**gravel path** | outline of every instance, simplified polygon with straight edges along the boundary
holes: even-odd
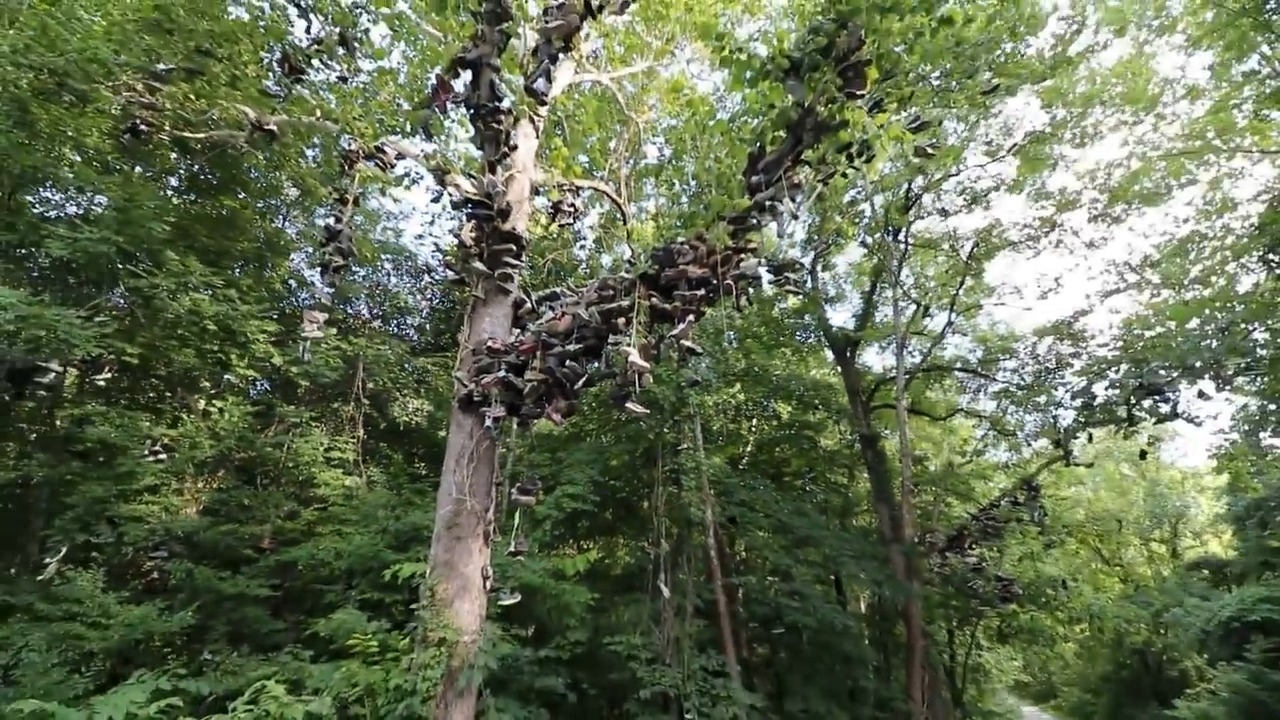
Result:
[[[1052,716],[1040,709],[1033,706],[1024,705],[1020,707],[1021,717],[1025,720],[1055,720]]]

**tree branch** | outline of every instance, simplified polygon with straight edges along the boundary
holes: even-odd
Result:
[[[622,217],[623,222],[629,229],[631,220],[631,214],[629,209],[615,189],[606,182],[590,179],[566,178],[540,173],[536,181],[542,184],[569,186],[583,190],[590,190],[601,194],[613,205],[617,208]]]
[[[616,70],[604,72],[592,71],[577,73],[566,83],[566,88],[576,84],[582,84],[595,82],[607,85],[616,91],[612,81],[642,72],[658,65],[658,63],[651,61],[647,61]]]
[[[1041,129],[1029,132],[1013,142],[997,155],[983,162],[972,165],[966,165],[938,178],[936,182],[931,185],[930,190],[937,189],[947,182],[971,171],[986,168],[1012,157],[1016,152],[1033,139],[1048,134]]]
[[[1155,155],[1159,158],[1169,158],[1211,154],[1250,155],[1280,155],[1280,149],[1247,148],[1237,147],[1225,147],[1207,146],[1209,147],[1187,149]]]
[[[538,183],[572,187],[577,189],[594,191],[604,196],[619,211],[623,225],[627,244],[634,256],[635,250],[631,247],[632,235],[632,216],[629,208],[615,189],[606,182],[592,179],[564,178],[550,175],[540,172],[536,180]]]
[[[925,365],[918,366],[908,373],[908,380],[914,380],[917,376],[926,374],[947,373],[973,376],[994,383],[1002,384],[1006,382],[996,376],[981,370],[959,366],[945,365]],[[885,387],[890,381],[890,377],[880,377],[872,384],[872,392],[877,392]]]
[[[907,409],[908,414],[921,417],[938,422],[945,422],[956,417],[963,416],[990,422],[992,418],[987,414],[962,406],[958,406],[942,414],[912,406]],[[873,412],[896,409],[896,403],[878,403],[871,406],[868,411]]]

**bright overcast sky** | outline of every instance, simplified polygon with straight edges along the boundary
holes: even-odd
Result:
[[[1208,195],[1202,186],[1192,186],[1176,194],[1166,204],[1137,213],[1119,227],[1091,225],[1084,209],[1063,214],[1058,219],[1065,231],[1077,240],[1059,249],[1040,250],[1035,256],[1018,255],[999,258],[988,268],[988,277],[1021,300],[993,308],[990,314],[1020,329],[1029,329],[1081,309],[1092,308],[1087,321],[1102,337],[1139,304],[1134,297],[1118,296],[1101,303],[1097,296],[1105,287],[1104,273],[1120,261],[1132,260],[1152,250],[1158,243],[1188,232],[1207,221],[1197,217],[1195,201]],[[1232,403],[1228,397],[1192,404],[1193,411],[1205,421],[1200,427],[1183,422],[1174,423],[1175,437],[1162,448],[1164,458],[1189,466],[1205,466],[1215,443],[1221,438],[1230,419]],[[1107,131],[1099,126],[1097,142],[1087,147],[1065,148],[1063,154],[1070,164],[1050,178],[1050,187],[1068,192],[1095,193],[1083,176],[1104,165],[1125,159],[1133,154],[1133,133]],[[1207,53],[1190,53],[1172,44],[1156,53],[1155,70],[1161,78],[1185,85],[1208,83],[1211,58]],[[1259,212],[1255,197],[1277,173],[1274,165],[1243,158],[1234,169],[1246,169],[1233,188],[1245,214]],[[952,221],[962,227],[977,228],[995,217],[1007,223],[1017,223],[1034,212],[1026,197],[1004,194],[992,204],[991,213],[974,213]],[[1134,42],[1128,38],[1110,38],[1091,35],[1081,41],[1102,40],[1106,49],[1094,55],[1094,66],[1108,67],[1134,52]],[[1044,123],[1046,119],[1038,103],[1024,95],[1012,101],[1005,110],[1027,128]],[[1171,139],[1178,128],[1147,128],[1139,130],[1148,142],[1153,132]],[[1178,107],[1189,120],[1197,110],[1183,102]],[[1102,241],[1096,249],[1080,253],[1082,244]],[[1017,169],[1011,162],[1001,171],[1011,178]],[[1046,288],[1055,288],[1045,299]]]

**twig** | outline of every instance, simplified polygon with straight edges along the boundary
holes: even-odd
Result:
[[[1155,155],[1160,159],[1198,155],[1203,155],[1212,153],[1223,154],[1268,155],[1280,155],[1280,149],[1243,148],[1237,147],[1221,147],[1210,146],[1199,148],[1188,149]]]

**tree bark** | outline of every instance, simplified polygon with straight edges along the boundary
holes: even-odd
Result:
[[[919,574],[916,557],[904,551],[916,543],[913,469],[907,403],[906,362],[907,331],[901,305],[900,291],[905,251],[900,254],[895,246],[887,249],[893,256],[892,269],[891,300],[895,339],[895,384],[894,401],[900,462],[899,521],[895,541],[903,551],[906,580],[909,595],[903,610],[907,649],[906,672],[909,699],[913,720],[925,720],[929,698],[926,688],[926,644]]]
[[[454,405],[451,414],[429,558],[429,572],[435,603],[444,612],[458,637],[436,701],[436,720],[474,720],[479,696],[478,684],[464,682],[465,671],[469,667],[480,642],[487,609],[487,589],[498,476],[496,436],[485,429],[481,413]],[[514,149],[505,183],[506,197],[511,209],[507,229],[527,235],[542,119],[536,114],[518,121],[513,129]],[[469,367],[474,353],[490,337],[506,338],[511,331],[513,316],[512,298],[499,289],[493,279],[483,279],[480,298],[473,298],[467,316],[457,370]]]
[[[735,693],[742,693],[742,681],[736,648],[729,603],[726,593],[718,546],[713,496],[705,465],[705,452],[699,413],[695,407],[692,411],[692,431],[699,462],[699,480],[703,503],[705,531],[709,566],[717,610],[719,626],[725,660]],[[739,707],[740,715],[745,716],[745,712]]]

